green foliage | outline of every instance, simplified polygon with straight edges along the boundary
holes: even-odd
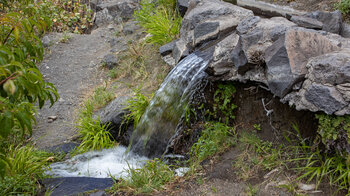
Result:
[[[114,96],[112,92],[107,91],[106,88],[99,87],[95,89],[93,96],[89,100],[85,102],[84,106],[80,113],[80,118],[79,118],[77,127],[80,135],[82,136],[82,141],[75,153],[83,153],[92,150],[101,150],[105,148],[110,148],[116,145],[112,136],[108,130],[109,124],[102,124],[99,117],[96,121],[93,117],[93,114],[96,109],[101,107],[105,105],[112,100]]]
[[[7,157],[5,158],[7,167],[6,166],[5,171],[6,175],[0,181],[0,195],[16,195],[20,194],[29,195],[35,195],[39,185],[37,179],[44,176],[44,169],[49,162],[53,160],[52,154],[37,150],[32,147],[24,146],[16,146],[11,145],[6,151]]]
[[[335,7],[341,11],[344,15],[350,14],[350,0],[342,0],[338,3],[337,3]]]
[[[235,132],[232,127],[230,127],[225,124],[217,122],[218,123],[208,123],[206,124],[201,136],[196,143],[192,145],[191,152],[191,158],[193,162],[199,163],[204,160],[212,156],[217,153],[223,152],[225,150],[229,147],[235,144],[236,142]]]
[[[233,97],[236,90],[233,84],[219,84],[217,89],[214,94],[214,98],[213,111],[211,114],[214,118],[219,118],[219,121],[224,122],[228,125],[229,120],[236,118],[233,114],[234,109],[238,107],[233,103]]]
[[[146,110],[149,104],[150,100],[151,99],[141,93],[141,86],[140,86],[136,89],[132,89],[135,94],[135,96],[128,100],[124,109],[125,109],[131,112],[125,116],[124,123],[128,124],[132,122],[134,122],[134,127],[136,127],[139,122],[139,121]]]
[[[328,150],[332,150],[337,152],[338,153],[343,154],[345,153],[350,154],[350,144],[349,140],[350,136],[350,117],[349,115],[345,116],[332,116],[324,114],[320,114],[316,115],[317,120],[318,118],[319,124],[318,133],[320,134],[322,143],[326,146]]]
[[[128,192],[132,192],[135,194],[146,193],[150,193],[154,191],[163,189],[165,184],[170,182],[174,180],[174,173],[170,167],[158,159],[154,159],[156,160],[148,161],[145,166],[139,169],[129,168],[128,172],[128,176],[126,179],[122,179],[117,183],[115,184],[113,188],[116,193],[121,191]]]
[[[144,27],[147,33],[152,34],[147,40],[152,43],[162,45],[171,41],[177,38],[180,31],[182,18],[175,13],[175,1],[171,0],[163,1],[154,1],[142,0],[140,4],[141,8],[134,14],[137,21],[139,21],[141,26]]]

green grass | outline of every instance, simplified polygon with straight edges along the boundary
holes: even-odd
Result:
[[[124,192],[136,194],[145,193],[150,193],[157,190],[162,190],[167,183],[171,182],[175,179],[174,172],[170,167],[158,159],[147,162],[145,166],[139,169],[129,168],[128,173],[128,177],[125,179],[120,179],[120,181],[114,185],[111,192],[117,192],[119,193]]]
[[[177,14],[173,5],[175,1],[160,1],[157,5],[157,2],[151,2],[147,0],[142,0],[140,4],[142,8],[135,13],[135,19],[140,22],[140,26],[142,26],[151,36],[147,40],[151,43],[161,45],[165,44],[177,38],[180,31],[182,18]]]
[[[217,122],[215,123],[207,123],[204,128],[202,132],[201,136],[196,143],[192,146],[191,151],[191,160],[192,164],[191,168],[194,168],[193,165],[195,166],[204,160],[216,154],[224,151],[228,148],[236,143],[236,136],[235,131],[233,128],[226,125],[222,123]]]
[[[103,124],[100,122],[100,118],[96,119],[93,118],[93,113],[99,108],[104,106],[114,98],[114,94],[103,87],[99,87],[94,90],[94,94],[85,102],[83,107],[79,115],[79,119],[77,123],[77,127],[78,131],[81,136],[82,141],[78,148],[73,154],[79,153],[83,153],[92,150],[101,150],[105,148],[110,148],[116,145],[116,144],[112,136],[108,130],[108,124]]]
[[[149,104],[151,98],[148,97],[141,93],[141,86],[137,87],[139,88],[133,89],[132,89],[135,94],[133,97],[127,100],[126,105],[124,108],[130,112],[129,114],[125,116],[124,123],[128,124],[132,122],[134,123],[134,128],[139,122],[139,121],[146,110]]]
[[[53,154],[37,150],[30,146],[18,146],[10,145],[6,153],[6,162],[7,166],[5,170],[5,176],[0,179],[0,195],[36,195],[37,191],[40,186],[38,179],[44,178],[44,169],[47,168],[48,163],[54,159]]]
[[[340,2],[335,5],[335,8],[340,10],[344,15],[349,15],[350,13],[350,0],[341,0]]]

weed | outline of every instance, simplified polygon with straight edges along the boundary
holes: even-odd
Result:
[[[340,2],[335,5],[335,7],[341,11],[344,15],[350,14],[350,0],[341,0]]]
[[[137,87],[139,88],[133,89],[132,89],[135,94],[135,96],[128,100],[124,109],[125,109],[131,112],[125,116],[124,123],[127,124],[134,122],[134,128],[138,124],[143,114],[146,110],[149,104],[150,100],[150,98],[146,96],[141,93],[141,86]]]
[[[191,157],[193,164],[194,165],[198,164],[204,160],[217,153],[223,152],[225,150],[236,143],[235,135],[235,131],[230,127],[222,123],[207,123],[204,130],[203,131],[201,136],[196,143],[192,146],[191,151]]]
[[[258,189],[250,184],[249,183],[247,188],[246,191],[247,196],[255,196],[257,194],[258,190]]]
[[[19,146],[10,145],[7,150],[6,157],[6,162],[7,166],[5,169],[5,175],[0,181],[0,195],[15,195],[20,194],[35,195],[39,185],[38,183],[38,179],[44,177],[44,170],[43,168],[47,166],[48,162],[52,161],[54,158],[51,153],[48,153],[34,149],[33,147],[17,145]]]
[[[231,84],[219,84],[217,90],[215,91],[213,99],[214,99],[213,110],[213,112],[208,111],[210,116],[215,117],[213,118],[218,118],[220,122],[224,122],[224,123],[228,124],[229,120],[231,120],[235,118],[233,114],[234,109],[238,107],[233,103],[233,98],[234,94],[236,91],[235,87]]]
[[[259,124],[254,124],[253,126],[256,131],[261,131],[261,125]]]
[[[139,169],[129,168],[128,172],[128,176],[126,179],[122,179],[117,183],[116,183],[112,189],[112,192],[118,192],[122,191],[127,192],[133,192],[134,194],[145,193],[150,193],[154,191],[163,189],[165,184],[170,182],[174,180],[174,173],[169,166],[165,164],[158,159],[154,159],[156,160],[148,161],[145,166]]]
[[[62,36],[59,41],[59,42],[63,43],[67,43],[72,37],[68,32],[64,32]]]
[[[141,8],[135,14],[135,19],[140,22],[140,26],[144,27],[147,33],[152,34],[147,40],[152,43],[162,45],[171,41],[177,38],[180,31],[182,18],[175,13],[173,5],[175,1],[160,1],[157,6],[157,2],[151,2],[147,0],[142,0],[140,4],[141,4]]]
[[[106,90],[106,87],[99,87],[95,89],[93,96],[90,99],[86,101],[83,108],[80,112],[78,121],[77,126],[79,133],[82,137],[82,141],[78,148],[73,154],[79,153],[83,153],[90,150],[101,150],[104,148],[110,148],[116,145],[114,141],[113,142],[113,138],[108,129],[109,124],[102,124],[99,117],[97,120],[93,118],[93,114],[95,110],[105,105],[114,98],[114,94]]]

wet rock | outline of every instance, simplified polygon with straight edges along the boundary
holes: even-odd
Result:
[[[177,2],[176,7],[182,18],[183,16],[184,18],[185,13],[186,14],[189,4],[189,0],[177,0]]]
[[[350,38],[350,25],[346,23],[343,23],[342,28],[340,35],[343,37],[348,38]]]
[[[178,40],[174,40],[174,41],[168,43],[160,47],[159,46],[159,51],[161,55],[162,56],[166,56],[172,53],[173,49],[175,45],[175,42]]]
[[[345,101],[343,99],[340,93],[333,87],[326,86],[318,84],[313,84],[307,88],[306,91],[305,96],[306,100],[313,104],[321,110],[328,114],[332,114],[337,111],[343,108],[347,105]]]
[[[306,65],[311,57],[315,57],[324,54],[334,51],[339,50],[339,48],[330,42],[326,37],[321,35],[316,32],[307,30],[302,28],[295,28],[289,30],[278,40],[266,50],[265,57],[267,68],[267,73],[268,85],[272,93],[280,97],[284,97],[288,93],[289,93],[293,85],[303,79],[307,72]]]
[[[62,178],[56,178],[44,179],[43,181],[44,187],[48,190],[52,190],[51,195],[53,196],[72,195],[76,195],[81,194],[88,191],[97,190],[103,190],[109,188],[113,186],[113,180],[110,178],[101,178],[79,177],[64,177]]]
[[[340,34],[342,26],[342,16],[340,11],[338,9],[337,11],[331,12],[317,11],[310,13],[308,13],[303,16],[308,17],[309,17],[317,20],[323,23],[323,27],[322,30],[333,33],[338,34]]]
[[[128,146],[129,138],[132,132],[132,129],[133,125],[123,125],[124,117],[124,116],[128,114],[128,111],[124,110],[125,105],[124,105],[127,100],[130,96],[123,96],[115,99],[106,106],[94,114],[93,118],[97,120],[99,116],[102,124],[109,124],[108,130],[116,141],[120,142],[123,145]]]
[[[301,16],[292,16],[290,20],[295,23],[301,27],[320,30],[323,28],[323,23],[315,19],[309,17]]]
[[[74,142],[68,142],[70,143],[65,143],[57,145],[50,147],[47,149],[46,150],[46,151],[54,153],[64,153],[66,154],[71,152],[79,146],[79,144]]]

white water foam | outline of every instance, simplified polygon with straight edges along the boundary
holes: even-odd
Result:
[[[110,149],[105,149],[101,151],[95,151],[89,152],[75,156],[70,159],[63,162],[54,163],[50,165],[51,169],[45,173],[51,175],[54,177],[87,177],[105,178],[113,176],[114,178],[127,177],[127,170],[130,168],[141,168],[145,163],[149,159],[146,157],[142,157],[130,152],[127,155],[126,152],[127,148],[123,146],[119,145],[120,146]]]

